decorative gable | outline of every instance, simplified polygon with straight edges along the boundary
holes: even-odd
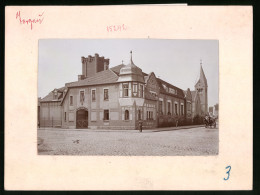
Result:
[[[153,72],[149,74],[146,82],[146,88],[147,92],[148,92],[152,95],[156,97],[158,96],[159,92],[159,86],[157,82],[157,79],[154,73]]]

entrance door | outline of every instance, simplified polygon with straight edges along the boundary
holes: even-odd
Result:
[[[88,111],[83,109],[77,111],[76,122],[76,128],[87,128],[88,126]]]

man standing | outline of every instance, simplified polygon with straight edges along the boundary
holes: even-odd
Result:
[[[176,127],[178,127],[178,114],[176,112],[176,118],[175,119],[176,123]]]
[[[142,132],[142,121],[140,119],[139,124],[139,131]]]

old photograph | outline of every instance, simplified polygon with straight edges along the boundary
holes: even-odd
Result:
[[[39,39],[38,68],[38,112],[37,143],[38,155],[94,155],[117,156],[198,156],[219,155],[219,124],[218,119],[219,107],[218,103],[219,89],[219,46],[218,40],[187,40],[153,39]]]

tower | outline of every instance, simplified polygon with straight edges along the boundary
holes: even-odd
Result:
[[[87,59],[85,56],[81,57],[82,67],[82,75],[79,75],[79,80],[83,79],[87,77],[90,77],[99,72],[109,69],[109,59],[105,59],[102,55],[101,57],[96,53],[94,56],[88,55]]]
[[[196,84],[195,86],[195,90],[198,92],[200,98],[201,104],[201,109],[202,115],[203,115],[207,114],[208,110],[208,89],[207,80],[202,67],[202,59],[200,62],[200,75],[199,79]]]

